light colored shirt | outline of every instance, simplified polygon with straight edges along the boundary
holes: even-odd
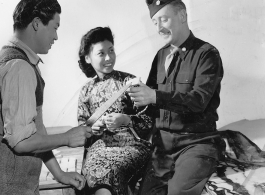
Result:
[[[42,110],[41,106],[37,108],[36,103],[35,91],[37,84],[36,74],[31,65],[27,62],[23,60],[19,59],[14,59],[7,62],[4,66],[0,67],[0,85],[2,100],[2,112],[4,127],[4,137],[12,148],[16,146],[19,142],[29,137],[37,131],[37,128],[44,128],[42,118]],[[20,40],[15,37],[13,37],[7,45],[12,46],[18,47],[24,51],[32,64],[35,64],[38,71],[41,72],[37,66],[38,62],[42,62],[39,56],[35,53],[24,43]],[[40,124],[36,124],[37,121]]]

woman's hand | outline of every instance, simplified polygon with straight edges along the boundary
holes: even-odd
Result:
[[[115,129],[118,128],[123,125],[127,125],[129,124],[131,120],[129,116],[125,114],[117,113],[112,113],[110,114],[109,114],[103,117],[104,123],[105,123],[108,130],[110,130],[110,131]]]
[[[93,125],[91,128],[92,129],[92,133],[95,135],[101,135],[106,127],[105,122],[104,124],[104,120],[97,120]]]

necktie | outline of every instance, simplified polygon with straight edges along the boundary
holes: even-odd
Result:
[[[166,74],[171,63],[175,53],[178,51],[178,47],[173,47],[174,48],[170,49],[170,52],[167,56],[165,62],[165,68]]]

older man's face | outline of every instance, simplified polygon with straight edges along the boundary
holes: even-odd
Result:
[[[180,38],[182,36],[183,30],[183,19],[181,13],[176,11],[174,7],[172,5],[168,4],[159,10],[152,18],[152,20],[154,24],[157,28],[157,30],[160,36],[165,40],[166,44],[172,44],[178,46],[179,46]]]

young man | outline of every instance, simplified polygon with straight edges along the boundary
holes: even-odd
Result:
[[[163,48],[159,50],[153,61],[149,76],[147,80],[147,85],[142,84],[138,87],[131,88],[129,93],[136,106],[142,106],[149,105],[149,108],[153,108],[157,109],[156,122],[156,129],[157,131],[153,137],[153,142],[155,147],[149,167],[142,186],[141,195],[147,195],[151,194],[162,195],[200,195],[205,184],[208,179],[215,170],[217,162],[221,156],[222,148],[223,144],[216,130],[216,122],[218,119],[217,109],[220,103],[220,85],[223,75],[223,71],[222,62],[218,51],[214,46],[195,37],[188,27],[186,8],[185,4],[180,0],[146,0],[152,21],[157,28],[158,33],[164,39],[166,44]]]
[[[86,138],[90,136],[91,129],[88,127],[76,127],[71,129],[66,133],[48,136],[42,120],[43,89],[45,84],[41,76],[38,65],[41,60],[37,54],[47,54],[54,41],[58,39],[57,30],[60,24],[60,18],[61,8],[57,0],[21,0],[16,7],[13,15],[14,25],[14,37],[0,50],[0,88],[1,92],[0,107],[1,111],[0,124],[0,184],[1,194],[7,195],[18,194],[28,195],[39,194],[39,179],[42,162],[43,161],[54,176],[59,182],[72,185],[79,189],[83,188],[85,182],[84,178],[80,174],[73,172],[63,172],[60,168],[52,152],[53,149],[63,146],[76,147],[84,145]]]

